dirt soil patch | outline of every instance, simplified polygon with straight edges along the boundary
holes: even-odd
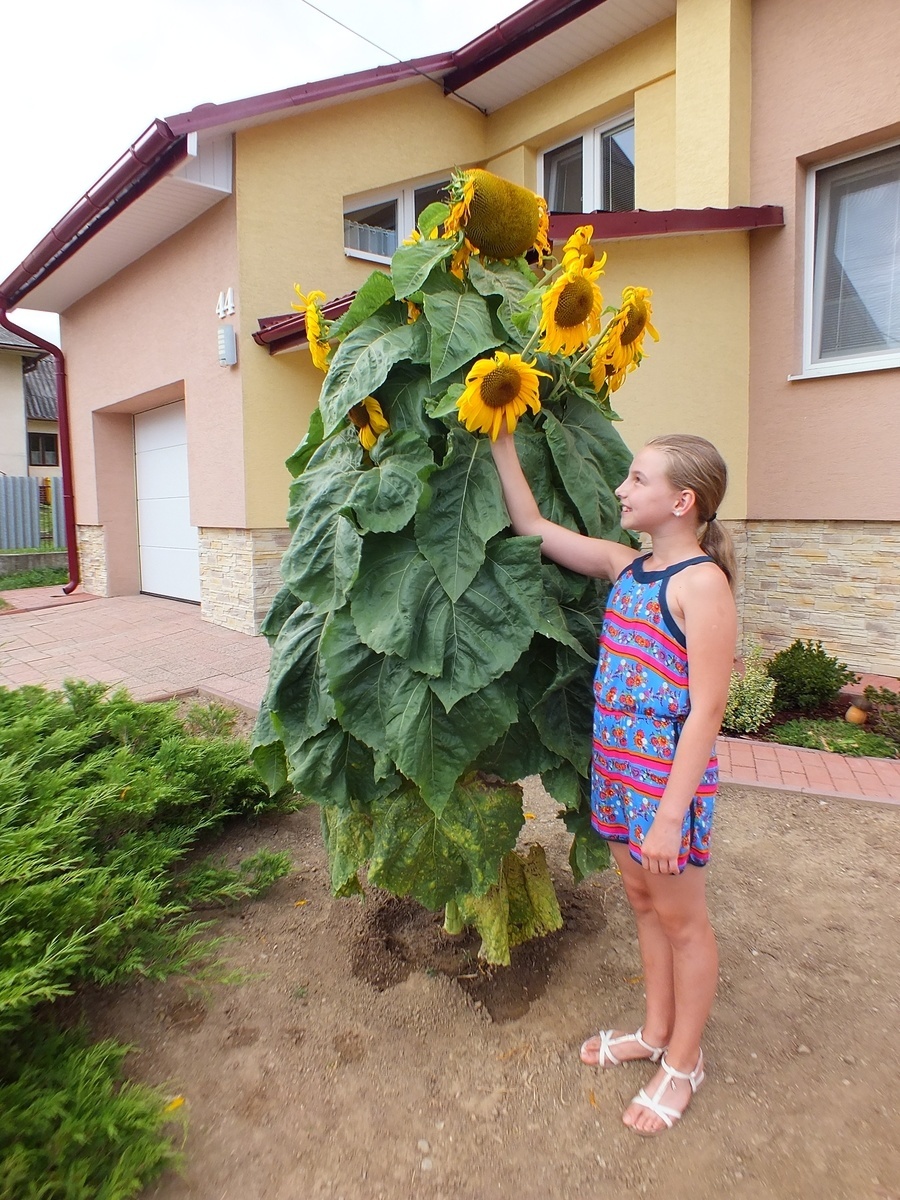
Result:
[[[898,1111],[900,964],[896,935],[900,914],[895,861],[900,808],[725,786],[720,797],[709,886],[722,957],[721,988],[706,1040],[708,1078],[682,1124],[658,1139],[641,1140],[622,1126],[619,1114],[653,1070],[644,1063],[602,1072],[579,1064],[578,1045],[601,1026],[636,1023],[642,1012],[641,969],[630,915],[613,870],[575,887],[567,865],[568,838],[546,793],[529,781],[525,837],[545,845],[566,921],[559,934],[516,951],[511,969],[491,971],[478,962],[476,940],[443,934],[439,916],[378,892],[365,901],[331,899],[315,808],[231,834],[221,848],[234,861],[263,847],[290,851],[297,869],[259,901],[221,916],[230,962],[250,979],[200,995],[176,981],[138,986],[88,1000],[92,1031],[134,1044],[130,1074],[184,1096],[189,1119],[183,1176],[168,1175],[147,1193],[156,1200],[407,1200],[447,1200],[665,1197],[674,1200],[793,1200],[900,1200],[900,1117]]]

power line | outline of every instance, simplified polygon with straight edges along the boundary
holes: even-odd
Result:
[[[380,52],[400,63],[405,61],[391,51],[380,45],[343,22],[330,13],[314,4],[309,0],[300,0],[307,6]],[[413,66],[415,72],[443,89],[443,81],[428,74],[417,67]],[[484,115],[488,115],[485,110],[459,93],[454,92],[458,97]]]

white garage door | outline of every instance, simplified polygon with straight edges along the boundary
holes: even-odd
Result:
[[[200,601],[198,530],[190,522],[188,484],[187,441],[184,402],[178,402],[134,416],[134,425],[139,547],[142,591],[168,597],[196,601]]]

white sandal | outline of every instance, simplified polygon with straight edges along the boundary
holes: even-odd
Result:
[[[705,1079],[705,1072],[703,1068],[703,1055],[701,1050],[696,1067],[690,1072],[682,1072],[670,1067],[663,1052],[660,1061],[660,1066],[666,1077],[651,1097],[643,1088],[630,1102],[648,1109],[662,1120],[666,1129],[670,1129],[682,1116],[687,1107],[680,1111],[661,1103],[663,1097],[668,1088],[673,1087],[676,1079],[687,1081],[691,1087],[691,1099]],[[655,1136],[665,1130],[643,1130],[628,1126],[640,1136]]]
[[[653,1063],[659,1062],[663,1055],[666,1047],[655,1047],[644,1040],[642,1026],[636,1032],[623,1034],[617,1037],[613,1037],[614,1030],[601,1031],[597,1036],[601,1040],[597,1050],[597,1063],[585,1063],[604,1069],[621,1065],[627,1061],[649,1061]],[[618,1058],[612,1051],[611,1047],[632,1042],[636,1042],[648,1052],[647,1057],[623,1060]],[[582,1044],[580,1052],[581,1060],[585,1062],[584,1053],[588,1046],[589,1039]],[[593,1053],[593,1048],[588,1052]]]

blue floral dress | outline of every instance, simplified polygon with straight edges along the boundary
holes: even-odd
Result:
[[[685,568],[714,560],[702,555],[655,572],[644,570],[645,555],[634,560],[619,576],[610,595],[600,638],[600,650],[594,685],[595,699],[592,764],[592,826],[602,838],[627,843],[632,857],[640,863],[642,842],[651,825],[670,772],[681,727],[690,709],[686,642],[666,603],[668,579]],[[711,825],[719,770],[714,751],[684,819],[678,869],[683,871],[687,862],[702,866],[708,862]]]

